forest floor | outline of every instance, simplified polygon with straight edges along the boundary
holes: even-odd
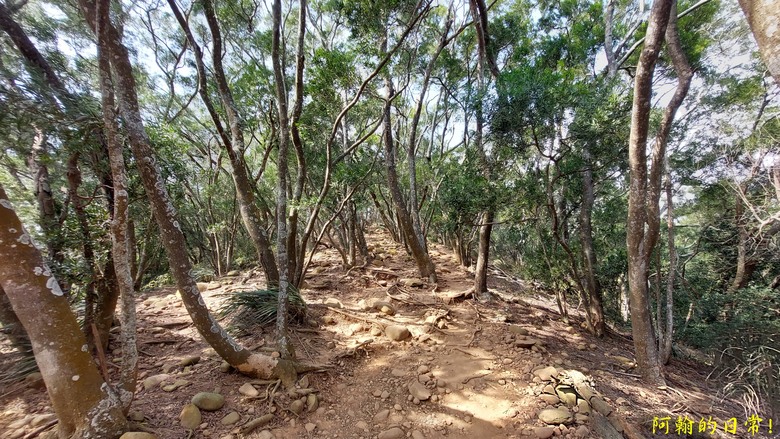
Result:
[[[619,438],[621,428],[627,438],[677,436],[675,426],[679,415],[693,420],[693,437],[768,437],[765,423],[757,435],[748,434],[743,409],[735,402],[718,398],[722,384],[707,380],[708,368],[698,363],[676,360],[666,370],[668,387],[656,388],[642,385],[634,368],[632,343],[626,336],[615,333],[598,340],[581,328],[582,316],[573,311],[568,325],[558,315],[554,301],[494,269],[488,283],[498,299],[488,302],[452,299],[471,287],[473,274],[457,264],[449,249],[432,243],[430,250],[439,274],[438,287],[418,281],[412,259],[383,233],[375,232],[368,237],[377,259],[368,267],[345,271],[337,252],[328,248],[317,255],[301,293],[309,306],[306,322],[292,326],[297,357],[305,363],[328,366],[300,377],[296,393],[231,372],[196,333],[174,287],[145,292],[138,296],[138,341],[141,355],[139,389],[130,415],[161,439],[198,438],[476,438]],[[53,421],[52,410],[42,386],[28,380],[0,390],[0,439],[32,438]],[[263,287],[263,277],[254,270],[211,281],[203,293],[210,308],[215,310],[226,293]],[[192,431],[180,426],[180,413],[197,392],[217,392],[224,396],[225,406],[213,412],[203,411],[200,426]],[[245,346],[260,350],[273,336],[271,327],[239,338]],[[670,417],[668,434],[650,435],[654,418]],[[412,335],[401,342],[389,339],[391,325],[406,327]],[[717,433],[698,434],[699,420],[711,417],[717,424]],[[270,413],[274,416],[267,424],[245,433],[249,422]],[[724,433],[724,420],[738,418],[737,435]],[[108,366],[113,369],[121,351],[109,351]]]

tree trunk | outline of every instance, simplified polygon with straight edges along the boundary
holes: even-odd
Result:
[[[666,318],[664,336],[661,338],[659,347],[661,362],[667,365],[671,358],[674,324],[674,303],[673,299],[678,257],[675,244],[675,233],[673,199],[672,180],[667,158],[666,162],[665,190],[666,194],[667,214],[667,241],[669,257],[669,265],[666,282]]]
[[[385,152],[385,161],[387,176],[388,188],[391,194],[398,218],[400,231],[410,249],[419,271],[420,276],[433,283],[437,281],[434,265],[424,246],[419,240],[400,188],[396,166],[396,151],[392,131],[391,115],[392,109],[392,99],[395,93],[393,84],[388,72],[384,79],[387,94],[383,111],[383,140]],[[382,52],[385,53],[387,49],[387,37],[382,42]]]
[[[36,133],[29,160],[29,168],[34,180],[33,190],[37,200],[40,222],[46,241],[48,256],[55,265],[55,271],[64,260],[60,235],[59,209],[50,185],[50,179],[47,162],[46,134],[40,129],[34,126]]]
[[[288,265],[287,228],[287,183],[288,171],[289,122],[287,110],[287,95],[284,83],[284,71],[280,51],[282,25],[281,10],[281,0],[274,0],[272,11],[273,20],[272,39],[272,57],[279,122],[279,140],[277,167],[278,171],[278,178],[276,191],[277,207],[276,215],[277,221],[277,262],[282,269],[279,280],[276,331],[277,344],[283,358],[294,358],[294,352],[288,335],[287,319],[289,276],[287,269]]]
[[[30,340],[24,327],[14,311],[8,298],[0,283],[0,325],[2,325],[2,332],[8,339],[13,347],[17,349],[20,353],[24,353],[30,349]]]
[[[604,334],[606,327],[604,316],[601,286],[596,274],[597,268],[597,259],[593,241],[592,222],[592,211],[595,199],[591,158],[589,145],[585,144],[583,148],[583,158],[585,165],[583,170],[582,203],[580,210],[580,236],[582,248],[585,275],[584,279],[585,293],[588,297],[587,304],[591,311],[585,314],[592,320],[588,324],[593,330],[594,335],[601,338]]]
[[[419,209],[417,194],[416,157],[419,122],[425,102],[425,98],[434,66],[440,54],[448,43],[447,37],[452,23],[451,15],[447,20],[438,45],[434,53],[428,63],[425,70],[422,83],[420,87],[418,100],[409,131],[409,136],[407,154],[407,163],[409,175],[409,211],[414,232],[417,239],[427,254],[427,249],[426,240],[423,232]]]
[[[136,342],[136,316],[133,280],[130,258],[130,244],[128,228],[129,216],[129,202],[128,183],[121,144],[118,138],[118,124],[116,119],[113,84],[111,77],[111,72],[108,31],[110,0],[102,0],[98,7],[97,20],[99,24],[97,29],[100,89],[105,138],[110,162],[114,193],[113,212],[111,226],[112,249],[111,254],[113,263],[110,270],[114,273],[122,304],[120,316],[121,328],[122,363],[119,386],[131,395],[135,392],[138,370],[138,354]],[[124,408],[129,411],[130,401],[126,401]],[[113,320],[113,306],[110,313]],[[112,302],[115,308],[116,299]],[[106,342],[109,335],[106,331]]]
[[[488,290],[487,281],[487,271],[490,246],[490,242],[494,218],[494,214],[492,210],[487,210],[482,215],[482,223],[480,226],[478,251],[475,272],[475,294],[479,295],[484,300],[490,300],[491,297]]]
[[[101,377],[87,348],[86,341],[63,293],[20,221],[7,198],[4,190],[0,185],[0,285],[5,291],[15,312],[30,336],[33,351],[57,417],[60,438],[117,438],[126,427],[126,421],[120,405],[129,399],[126,392],[114,393]]]
[[[645,43],[640,55],[635,78],[629,146],[630,181],[627,226],[628,278],[631,298],[630,303],[632,328],[637,364],[644,380],[653,384],[660,384],[664,383],[649,306],[648,283],[649,255],[652,251],[649,244],[652,239],[644,233],[648,215],[646,208],[648,202],[647,155],[646,151],[651,103],[653,73],[659,54],[672,7],[673,0],[655,0],[652,7]]]
[[[168,258],[171,273],[177,283],[182,300],[197,330],[209,345],[225,360],[243,374],[263,378],[278,376],[288,377],[291,370],[294,375],[294,367],[292,363],[265,355],[252,353],[239,345],[230,337],[209,312],[192,275],[192,264],[188,258],[186,242],[177,217],[177,213],[172,204],[156,162],[150,140],[145,130],[138,103],[135,80],[127,49],[123,44],[119,32],[111,23],[107,23],[108,40],[106,49],[111,55],[111,62],[116,80],[115,86],[121,115],[125,123],[132,152],[138,165],[139,173],[156,220]],[[92,3],[82,0],[79,7],[94,33],[96,30],[95,7]]]
[[[780,20],[780,4],[775,0],[739,0],[740,5],[747,18],[748,23],[755,38],[764,61],[767,67],[778,85],[780,85],[780,32],[777,27]]]
[[[211,0],[206,0],[202,2],[207,21],[212,34],[212,54],[214,73],[218,91],[229,124],[230,139],[227,135],[210,98],[207,88],[206,70],[203,61],[203,54],[189,28],[188,24],[173,0],[168,0],[169,5],[188,39],[194,53],[198,73],[199,93],[216,128],[229,159],[241,215],[244,225],[257,253],[260,262],[266,274],[268,286],[278,285],[279,273],[277,263],[273,256],[268,238],[260,223],[261,215],[256,203],[253,186],[249,177],[243,157],[245,146],[242,123],[222,66],[223,49],[221,33]]]

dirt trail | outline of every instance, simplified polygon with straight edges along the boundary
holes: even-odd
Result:
[[[383,234],[375,232],[370,237],[377,258],[370,267],[345,272],[334,249],[318,253],[302,294],[310,308],[306,323],[295,327],[293,338],[299,358],[304,362],[328,366],[324,371],[303,375],[297,392],[288,393],[271,383],[261,383],[231,372],[195,332],[174,288],[142,293],[138,298],[139,344],[141,355],[141,384],[131,415],[161,439],[198,438],[415,438],[507,438],[534,437],[607,438],[623,427],[628,438],[637,424],[646,431],[654,417],[688,415],[697,422],[700,416],[724,419],[740,415],[735,406],[721,403],[696,367],[677,362],[668,370],[670,386],[664,389],[646,388],[633,371],[631,342],[618,335],[598,341],[578,326],[582,317],[572,316],[572,326],[562,322],[552,308],[552,298],[537,297],[520,283],[494,271],[488,284],[501,298],[489,303],[448,300],[471,287],[471,274],[457,265],[447,248],[430,245],[441,281],[435,288],[416,279],[412,260]],[[24,383],[3,391],[0,438],[22,438],[52,419],[40,415],[52,412],[42,389]],[[201,425],[191,433],[180,426],[179,413],[197,392],[217,392],[225,397],[225,405],[215,412],[202,411]],[[253,271],[216,280],[205,286],[204,297],[212,310],[217,308],[222,294],[261,287],[264,279]],[[259,328],[239,341],[255,349],[263,349],[270,334]],[[271,412],[274,418],[267,424],[243,435],[246,423]],[[412,336],[402,341],[391,341],[389,326],[405,326]],[[538,417],[557,414],[567,418],[547,424]],[[121,351],[113,350],[109,362],[114,364]],[[318,397],[307,397],[308,388]]]

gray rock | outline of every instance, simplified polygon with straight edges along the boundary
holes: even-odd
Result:
[[[190,356],[183,359],[179,362],[179,366],[184,367],[196,364],[201,361],[201,357],[199,356]]]
[[[128,419],[135,422],[142,422],[145,418],[143,413],[138,410],[133,410],[131,409],[128,414]]]
[[[578,413],[586,415],[590,413],[591,409],[590,404],[586,401],[582,399],[579,399],[577,403],[578,409]]]
[[[556,390],[556,394],[560,399],[566,406],[571,408],[575,406],[577,401],[577,393],[571,387],[565,386],[559,386]]]
[[[275,435],[269,430],[263,430],[258,433],[258,439],[276,439]]]
[[[568,409],[562,408],[554,408],[552,409],[545,409],[540,412],[538,416],[540,420],[549,425],[554,425],[565,424],[569,423],[574,419],[571,413]]]
[[[400,427],[394,427],[387,430],[383,431],[378,435],[378,439],[401,439],[405,437],[405,433]]]
[[[307,412],[310,413],[316,411],[319,405],[319,399],[317,395],[312,393],[308,395],[307,396],[306,404],[307,408]]]
[[[425,439],[425,437],[423,433],[418,430],[413,430],[411,433],[411,435],[412,439]]]
[[[183,407],[179,417],[181,426],[189,430],[194,430],[198,428],[202,420],[202,416],[198,407],[194,404],[188,404]]]
[[[383,422],[387,420],[390,412],[389,409],[384,409],[375,414],[373,418],[373,422],[375,423],[379,423]]]
[[[144,379],[143,384],[145,390],[149,390],[157,386],[169,378],[170,378],[170,374],[157,374]]]
[[[589,428],[583,425],[576,429],[575,436],[580,439],[586,438],[590,434]]]
[[[511,325],[510,324],[509,329],[510,332],[515,334],[524,336],[529,334],[528,330],[518,325]]]
[[[551,366],[547,366],[547,367],[535,370],[533,373],[536,377],[540,378],[543,381],[548,381],[558,374],[557,368]]]
[[[316,428],[316,424],[312,423],[306,423],[304,427],[305,427],[306,431],[310,433],[314,431]]]
[[[259,395],[259,391],[250,383],[245,383],[239,387],[238,391],[243,395],[250,397],[254,397]]]
[[[223,396],[217,393],[205,392],[201,392],[192,397],[192,403],[201,409],[208,411],[215,411],[221,409],[224,405],[225,401]]]
[[[535,427],[533,430],[534,437],[538,439],[547,439],[553,436],[555,431],[555,427]]]
[[[149,433],[143,432],[127,432],[120,436],[120,439],[159,439],[154,435]]]
[[[231,425],[237,423],[240,419],[240,414],[237,412],[233,411],[221,419],[220,423],[223,425]]]
[[[412,397],[420,401],[428,400],[431,396],[431,391],[418,381],[414,379],[408,386],[409,391]]]
[[[395,377],[403,377],[408,374],[407,373],[407,372],[402,369],[392,369],[391,371],[391,375]]]
[[[395,325],[390,325],[385,328],[385,333],[387,337],[394,341],[402,341],[407,339],[411,337],[411,333],[405,326]]]
[[[560,400],[557,395],[543,394],[539,396],[541,400],[548,404],[553,405],[557,404]]]
[[[535,339],[531,338],[521,337],[523,338],[518,338],[515,342],[515,346],[520,348],[529,349],[533,347],[539,343],[539,341]]]
[[[304,408],[304,402],[300,400],[295,400],[290,404],[289,408],[290,410],[291,411],[297,415],[299,415],[303,412]]]
[[[189,382],[189,381],[181,379],[177,380],[172,384],[168,385],[162,387],[163,390],[167,392],[171,392],[183,387],[185,387],[192,383]]]

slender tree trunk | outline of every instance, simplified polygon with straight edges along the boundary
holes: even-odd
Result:
[[[212,34],[214,76],[230,129],[230,138],[226,133],[208,92],[206,68],[203,62],[203,54],[192,33],[186,20],[179,10],[174,0],[167,1],[186,36],[194,53],[198,75],[199,93],[219,135],[230,163],[240,211],[243,223],[254,246],[261,264],[266,274],[267,284],[272,285],[278,284],[279,276],[277,264],[273,256],[268,238],[261,224],[261,214],[255,200],[253,185],[247,171],[245,162],[242,155],[245,147],[242,123],[222,66],[223,53],[221,32],[211,0],[203,0],[202,3],[208,24]]]
[[[98,282],[96,286],[97,291],[94,315],[94,320],[103,350],[107,350],[109,345],[109,334],[114,322],[116,309],[120,294],[113,257],[113,250],[108,252],[108,259],[103,271],[104,275]]]
[[[274,0],[272,9],[273,23],[272,36],[272,57],[279,122],[279,142],[277,166],[278,172],[277,192],[276,196],[277,202],[277,259],[279,266],[283,268],[280,274],[279,282],[276,326],[277,336],[277,344],[283,358],[294,358],[293,348],[289,338],[287,322],[289,275],[287,269],[288,265],[287,228],[287,187],[288,165],[289,126],[286,90],[284,84],[284,71],[280,51],[282,26],[281,11],[281,0]]]
[[[389,73],[385,73],[384,81],[387,92],[383,113],[383,140],[385,152],[385,163],[387,174],[388,186],[399,222],[400,231],[408,246],[417,265],[420,276],[433,283],[437,281],[435,267],[425,247],[420,241],[416,232],[408,209],[400,188],[396,165],[396,150],[392,132],[391,114],[392,110],[392,102],[395,92]],[[382,43],[382,53],[387,52],[387,31]]]
[[[613,33],[614,17],[615,6],[616,0],[606,0],[606,7],[604,17],[604,29],[605,33],[604,42],[604,46],[607,62],[607,75],[611,78],[615,76],[618,67],[615,58]]]
[[[138,354],[136,342],[136,316],[133,280],[130,259],[130,243],[128,230],[129,214],[129,201],[128,184],[121,144],[118,139],[118,125],[115,113],[114,91],[111,76],[108,29],[110,0],[101,0],[98,7],[97,27],[99,70],[104,129],[110,164],[114,191],[114,208],[111,225],[113,271],[121,299],[121,310],[120,317],[121,329],[122,363],[119,386],[132,395],[135,391],[138,372]],[[129,411],[130,401],[124,401],[124,409]]]
[[[67,176],[69,196],[78,222],[82,238],[82,252],[88,271],[89,278],[86,280],[85,289],[85,306],[83,331],[90,347],[94,349],[94,342],[92,330],[92,326],[95,322],[96,291],[95,287],[97,279],[97,271],[95,265],[94,253],[88,219],[85,211],[84,204],[79,194],[79,188],[82,182],[81,172],[78,166],[79,153],[73,153],[69,158],[67,164]]]
[[[426,250],[421,244],[414,230],[411,218],[401,191],[396,166],[396,153],[392,130],[391,118],[392,104],[391,99],[395,93],[391,78],[386,74],[385,83],[387,91],[387,96],[383,112],[383,140],[385,152],[385,162],[388,186],[397,215],[401,234],[409,248],[417,265],[420,276],[427,279],[434,284],[436,280],[435,267]]]
[[[21,223],[6,195],[4,189],[0,186],[0,286],[6,293],[14,310],[30,336],[33,351],[57,417],[60,438],[117,438],[127,425],[121,407],[127,393],[115,394],[103,381],[91,357],[84,337],[61,289]]]
[[[592,211],[595,199],[591,158],[589,145],[583,145],[583,158],[585,165],[583,170],[582,203],[580,210],[580,236],[582,248],[585,275],[584,279],[585,293],[588,297],[588,305],[591,311],[585,314],[591,319],[589,325],[597,337],[603,337],[606,327],[604,316],[601,285],[597,276],[597,259],[593,241],[592,222]]]
[[[50,179],[47,162],[46,134],[40,129],[35,127],[36,134],[29,159],[29,168],[34,180],[34,194],[38,202],[38,208],[40,219],[40,224],[46,239],[48,257],[58,266],[65,260],[62,251],[62,244],[59,231],[59,210],[50,185]]]
[[[300,207],[307,175],[307,166],[302,141],[299,130],[299,121],[302,113],[304,90],[305,45],[307,0],[299,0],[298,33],[296,51],[296,71],[294,87],[295,94],[290,122],[290,138],[295,154],[297,165],[297,174],[292,196],[294,200],[290,209],[288,222],[289,226],[287,243],[288,251],[288,271],[291,284],[298,288],[303,276],[303,264],[305,251],[302,247],[302,242],[298,242],[298,226]]]
[[[652,251],[652,238],[645,233],[645,225],[648,219],[646,207],[648,199],[647,162],[647,142],[651,104],[653,71],[659,55],[673,2],[673,0],[654,0],[644,46],[641,52],[635,78],[629,148],[630,180],[628,217],[627,222],[627,243],[631,318],[636,360],[644,380],[653,384],[660,384],[664,383],[650,311],[648,292],[648,283],[649,255]]]
[[[164,182],[157,166],[150,140],[144,127],[136,92],[136,85],[128,53],[116,28],[107,23],[108,41],[101,41],[111,55],[111,65],[116,79],[115,86],[121,116],[126,126],[130,145],[138,167],[139,173],[158,225],[172,274],[179,288],[181,298],[197,330],[209,345],[225,360],[243,374],[263,378],[281,376],[287,384],[288,378],[295,375],[294,366],[291,362],[261,354],[251,353],[233,340],[210,314],[200,293],[192,273],[192,265],[188,257],[186,241],[177,218],[177,213],[171,202]],[[95,7],[92,3],[82,0],[79,7],[94,33],[96,30]]]
[[[490,45],[490,39],[488,28],[487,10],[484,0],[470,0],[469,5],[477,35],[479,55],[477,61],[478,90],[479,96],[476,105],[476,134],[474,140],[483,174],[487,181],[491,181],[490,168],[484,146],[483,130],[484,122],[482,99],[485,94],[485,83],[484,72],[486,63],[493,78],[498,80],[499,72]],[[482,223],[479,227],[479,242],[474,284],[475,294],[485,300],[491,299],[487,286],[487,269],[489,260],[490,242],[495,214],[494,207],[490,206],[481,216]]]
[[[737,253],[736,270],[734,278],[728,290],[729,293],[733,293],[747,286],[757,265],[756,261],[750,257],[748,248],[750,239],[750,234],[748,229],[744,202],[740,196],[735,196],[735,220],[737,227]]]
[[[661,362],[667,365],[671,358],[674,324],[674,292],[678,258],[675,243],[674,205],[671,175],[667,157],[666,164],[665,186],[667,210],[667,241],[669,257],[669,265],[666,282],[666,317],[664,334],[659,347]]]
[[[410,215],[415,235],[421,246],[427,251],[426,239],[423,233],[417,196],[416,155],[417,150],[418,128],[420,119],[425,102],[426,93],[430,83],[430,79],[437,60],[439,56],[448,43],[448,35],[452,22],[452,18],[450,15],[447,20],[438,45],[436,50],[427,64],[422,83],[420,88],[418,100],[409,131],[409,137],[407,153],[407,163],[409,175],[409,203]]]

